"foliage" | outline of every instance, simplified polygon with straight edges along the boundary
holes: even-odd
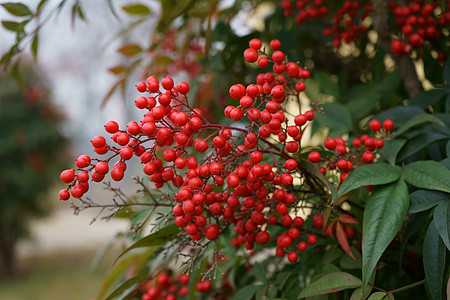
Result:
[[[446,4],[410,0],[405,6],[384,1],[285,1],[280,2],[264,21],[264,29],[239,37],[229,23],[248,4],[255,12],[264,5],[275,6],[269,1],[237,1],[229,8],[221,9],[218,1],[161,1],[161,13],[150,45],[131,43],[120,47],[117,52],[129,58],[129,63],[110,68],[119,77],[104,101],[117,89],[125,89],[131,73],[143,67],[143,81],[136,86],[139,92],[151,91],[154,100],[135,98],[136,107],[148,110],[139,124],[154,123],[155,129],[143,135],[144,126],[127,125],[127,130],[106,128],[120,148],[97,136],[91,141],[98,154],[110,153],[107,159],[78,157],[77,174],[88,172],[94,181],[103,181],[105,164],[116,157],[120,162],[112,168],[111,177],[119,181],[124,175],[129,150],[143,162],[144,178],[135,178],[140,190],[132,197],[107,184],[114,195],[111,204],[103,205],[82,196],[88,187],[76,178],[74,170],[65,170],[60,178],[69,186],[59,194],[62,199],[80,198],[77,210],[100,207],[107,217],[121,217],[131,220],[134,235],[106,279],[98,298],[150,298],[158,293],[178,292],[184,298],[281,299],[312,297],[319,299],[389,299],[425,298],[443,299],[449,284],[449,249],[450,89],[449,36],[450,13]],[[252,230],[247,209],[231,209],[231,218],[224,211],[233,206],[228,201],[232,195],[240,197],[237,207],[246,205],[234,178],[237,167],[253,168],[268,163],[274,177],[261,183],[268,191],[262,211],[267,219],[271,213],[286,217],[273,202],[279,189],[295,198],[289,204],[289,215],[305,218],[297,247],[280,242],[292,224],[262,222]],[[191,177],[199,178],[206,194],[214,196],[199,214],[207,217],[208,225],[219,226],[220,235],[208,236],[205,228],[186,233],[194,218],[180,221],[188,209],[181,192],[183,184],[198,187]],[[259,128],[266,126],[262,118],[252,118],[249,108],[255,106],[262,112],[270,102],[284,103],[271,113],[283,112],[289,120],[266,136]],[[269,75],[255,76],[261,71],[254,62],[267,57],[271,74],[283,62],[300,62],[300,75],[279,71],[284,77],[271,82]],[[181,161],[179,169],[174,159],[196,157],[201,168],[219,161],[224,169],[213,177],[209,174],[196,177],[202,170],[196,168],[189,176]],[[121,7],[139,23],[155,13],[141,3]],[[244,103],[237,82],[250,86],[255,79],[264,91],[256,93],[249,107]],[[184,91],[187,83],[168,84],[169,76],[161,80],[162,92],[157,77],[181,72],[191,81],[189,93]],[[31,9],[10,6],[7,10],[18,17],[32,17]],[[279,47],[268,42],[276,38],[281,42],[285,60],[272,55]],[[157,102],[171,101],[177,112],[163,111]],[[185,147],[175,134],[182,132],[195,144]],[[4,28],[17,32],[18,40],[25,34],[19,27],[4,22]],[[199,119],[190,129],[184,129],[184,111],[189,112],[188,120]],[[259,232],[271,232],[268,242],[253,241]],[[325,141],[324,145],[308,145],[305,137],[310,133],[314,140]],[[130,145],[120,142],[120,133],[136,140]],[[254,148],[263,153],[263,161],[252,159]],[[281,98],[274,96],[279,85],[287,92]],[[224,213],[214,214],[213,203],[219,203]],[[302,102],[304,94],[311,100],[310,111]],[[252,47],[253,38],[261,38],[265,44]],[[293,120],[300,115],[310,115],[304,123]],[[296,127],[302,134],[289,134],[289,125]],[[259,133],[256,144],[252,145],[250,133]],[[177,277],[179,273],[190,273],[190,281]],[[290,143],[297,138],[302,141],[298,150]],[[16,53],[13,48],[2,62],[6,62]],[[423,65],[423,79],[415,72]],[[217,106],[225,109],[225,118],[221,117]],[[293,170],[285,161],[296,160]],[[217,137],[227,140],[224,147]],[[149,233],[146,224],[153,225]]]

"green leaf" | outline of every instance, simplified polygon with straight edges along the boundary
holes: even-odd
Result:
[[[326,127],[330,129],[329,136],[339,136],[348,132],[352,126],[352,122],[349,110],[343,105],[338,103],[326,103],[321,106],[324,110],[324,114],[317,114],[315,118],[321,126]]]
[[[429,106],[432,106],[447,94],[449,93],[449,89],[434,89],[420,93],[412,99],[411,99],[410,103],[415,106],[417,106],[425,109]]]
[[[418,135],[413,138],[409,139],[405,146],[401,150],[398,155],[397,161],[402,161],[417,152],[421,150],[430,145],[443,140],[448,140],[449,138],[448,134],[443,134],[439,132],[429,131]]]
[[[166,244],[167,242],[178,234],[180,230],[178,226],[174,224],[165,227],[139,240],[125,250],[119,255],[115,261],[117,262],[123,255],[131,250],[138,248],[146,247],[159,246]]]
[[[421,211],[423,212],[416,213],[411,215],[410,219],[408,220],[406,229],[402,237],[399,252],[399,267],[401,268],[403,257],[404,251],[409,240],[416,232],[418,232],[422,225],[428,217],[430,213],[430,211]]]
[[[387,296],[388,295],[384,292],[377,292],[370,295],[371,296],[367,299],[370,300],[377,300],[388,299]]]
[[[442,298],[443,280],[445,263],[445,259],[446,251],[444,243],[443,243],[437,230],[436,229],[434,221],[431,221],[426,234],[423,246],[423,261],[426,279],[428,288],[433,300],[441,300]]]
[[[406,165],[403,171],[404,179],[410,184],[419,188],[435,190],[441,191],[445,192],[450,193],[450,171],[443,165],[435,161],[418,161],[410,164]]]
[[[405,138],[395,138],[385,142],[383,149],[383,151],[385,154],[386,160],[393,166],[395,165],[398,153],[399,153],[402,148],[406,143],[409,140]]]
[[[429,114],[423,114],[416,116],[411,119],[404,124],[395,132],[395,136],[398,136],[406,132],[411,128],[422,124],[430,122],[435,123],[443,127],[445,127],[445,125],[441,120],[434,116]]]
[[[137,44],[128,44],[124,46],[123,46],[116,51],[126,56],[131,57],[136,55],[142,52],[144,50]]]
[[[262,285],[253,286],[255,285],[248,285],[236,291],[236,292],[231,299],[234,300],[248,300],[252,299],[257,289],[264,288],[266,287]]]
[[[330,183],[313,163],[306,159],[301,159],[301,164],[304,169],[311,174],[321,181],[323,183],[324,183],[330,192],[332,196],[332,200],[333,199],[337,196],[337,192],[333,184]]]
[[[11,14],[15,16],[21,17],[33,15],[30,9],[25,5],[22,3],[15,3],[9,2],[7,3],[0,4],[2,6]]]
[[[359,287],[362,283],[360,279],[348,273],[344,272],[335,272],[326,275],[320,278],[316,281],[312,283],[300,292],[298,299],[326,294],[332,293],[346,289]]]
[[[366,205],[363,222],[363,239],[362,243],[363,261],[363,287],[367,284],[370,276],[383,253],[398,232],[402,225],[407,214],[409,203],[409,197],[408,188],[405,182],[401,178],[398,181],[385,186],[376,187],[368,199]]]
[[[414,192],[410,195],[410,205],[408,213],[415,213],[427,210],[437,205],[441,202],[450,200],[450,195],[446,193],[436,191],[424,190],[421,189]]]
[[[144,253],[137,253],[128,256],[123,260],[115,265],[107,275],[104,280],[100,289],[97,299],[104,299],[110,292],[112,288],[116,286],[120,281],[132,267],[137,261],[142,260],[146,260],[152,255],[153,255],[156,248],[152,248]]]
[[[142,4],[130,4],[132,5],[128,5],[122,6],[122,9],[127,13],[131,15],[149,15],[151,14],[151,10],[146,6]]]
[[[137,289],[144,282],[142,281],[148,280],[148,276],[146,275],[139,275],[129,279],[122,284],[118,287],[110,294],[105,299],[105,300],[109,300],[118,299],[117,297],[125,293],[126,292],[131,292]]]
[[[124,65],[117,65],[117,66],[109,68],[108,71],[112,73],[113,74],[117,75],[120,74],[124,73],[129,69]]]
[[[376,163],[374,164],[368,164],[360,166],[354,169],[343,183],[338,191],[337,197],[333,199],[333,203],[343,195],[349,192],[362,186],[373,185],[377,185],[390,183],[395,181],[400,178],[401,172],[397,169],[393,167],[386,163]]]
[[[435,226],[440,235],[442,240],[448,249],[450,250],[450,203],[449,199],[446,201],[444,201],[439,204],[434,211],[433,219],[435,224]]]
[[[6,29],[10,31],[16,32],[19,31],[20,25],[20,23],[11,21],[2,21],[2,26]]]
[[[334,96],[337,100],[340,96],[340,92],[338,84],[336,83],[328,73],[318,71],[314,73],[314,79],[319,83],[321,92],[324,94]]]
[[[33,57],[36,62],[37,58],[38,47],[39,37],[37,33],[36,33],[34,37],[33,38],[31,45],[31,49],[33,56]]]

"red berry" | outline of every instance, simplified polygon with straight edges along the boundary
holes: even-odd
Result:
[[[388,119],[386,119],[383,123],[383,127],[386,131],[390,131],[392,130],[394,126],[394,122],[392,120]]]
[[[261,40],[255,38],[249,41],[249,47],[254,49],[257,50],[261,48],[262,44]]]
[[[177,88],[178,92],[185,95],[186,94],[189,92],[190,88],[189,84],[185,82],[181,82],[177,84]]]
[[[108,121],[104,126],[106,131],[109,133],[113,134],[117,132],[119,130],[119,126],[117,122],[113,121]]]
[[[64,189],[63,189],[61,190],[60,190],[59,194],[60,200],[68,200],[70,197],[70,192],[68,190]]]
[[[280,48],[281,44],[281,42],[279,40],[275,39],[270,42],[270,47],[274,50],[276,50]]]
[[[258,54],[256,50],[252,48],[249,48],[244,51],[244,57],[246,61],[252,63],[257,61],[258,59]]]
[[[161,80],[161,84],[164,89],[167,90],[171,90],[174,86],[174,82],[172,78],[167,76],[165,77]]]
[[[208,225],[205,230],[205,237],[210,240],[214,240],[215,239],[219,236],[220,232],[220,228],[216,225],[212,224],[210,225]]]
[[[330,137],[326,139],[324,143],[325,147],[330,150],[334,150],[335,149],[337,144],[335,139]]]
[[[374,154],[372,152],[368,151],[367,151],[363,153],[362,157],[364,162],[367,163],[372,163],[374,159]]]
[[[374,132],[379,131],[381,129],[381,125],[380,121],[379,121],[375,119],[374,119],[370,121],[369,125],[370,129]]]
[[[290,252],[289,252],[287,256],[288,260],[292,263],[295,263],[297,261],[298,257],[298,256],[297,252],[293,251],[292,251]]]
[[[317,242],[317,237],[314,235],[312,234],[308,236],[307,241],[308,244],[313,245]]]
[[[308,160],[314,163],[319,162],[321,160],[321,156],[319,152],[315,151],[311,152],[310,152],[308,156]]]
[[[91,141],[92,146],[95,148],[101,148],[105,146],[106,142],[105,138],[102,136],[95,136]]]
[[[75,170],[73,169],[69,169],[61,172],[60,177],[61,181],[65,183],[72,183],[75,178]]]
[[[308,247],[306,242],[302,241],[297,245],[297,249],[302,252],[306,250],[307,248]]]

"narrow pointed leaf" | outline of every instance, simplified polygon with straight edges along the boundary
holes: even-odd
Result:
[[[118,297],[127,292],[132,292],[135,290],[140,287],[143,282],[143,281],[148,280],[148,276],[146,275],[139,275],[129,279],[116,288],[113,292],[106,297],[105,300],[109,300],[118,299]]]
[[[442,164],[438,162],[429,160],[431,161],[419,161],[409,164],[403,170],[405,181],[414,186],[421,188],[442,191],[450,194],[450,171]]]
[[[122,9],[127,13],[133,15],[149,15],[151,14],[151,10],[146,6],[142,4],[130,4],[132,5],[128,5],[122,6]]]
[[[20,23],[12,21],[1,21],[3,27],[8,30],[13,32],[17,32],[18,31],[20,27]]]
[[[410,219],[408,220],[406,229],[403,234],[401,241],[399,252],[399,267],[401,267],[403,258],[404,251],[409,240],[416,232],[418,232],[422,225],[428,217],[430,213],[430,211],[422,211],[411,215]]]
[[[450,201],[444,201],[446,202],[442,202],[435,208],[433,218],[436,228],[440,235],[442,240],[446,246],[449,251],[450,251]]]
[[[442,192],[437,191],[425,190],[417,190],[410,195],[410,205],[408,213],[415,213],[427,210],[437,205],[441,202],[450,201],[450,194]]]
[[[31,45],[31,49],[33,56],[33,57],[35,61],[37,60],[38,48],[39,37],[37,33],[36,34],[33,38]]]
[[[326,294],[332,293],[346,289],[359,287],[362,283],[360,279],[348,273],[342,272],[335,272],[326,275],[320,278],[316,281],[310,284],[309,286],[302,290],[298,297],[298,299]]]
[[[21,17],[33,15],[30,9],[25,5],[22,3],[15,3],[7,2],[9,3],[5,3],[1,4],[9,13],[15,16]]]
[[[338,191],[336,198],[333,198],[333,203],[343,195],[349,192],[362,186],[373,185],[377,185],[390,183],[396,181],[400,177],[401,173],[398,169],[394,168],[386,163],[378,163],[372,164],[363,165],[353,170],[347,178],[343,183]]]
[[[401,179],[396,182],[385,186],[375,188],[371,195],[367,200],[363,223],[363,239],[362,243],[363,259],[363,282],[365,287],[377,263],[385,250],[396,235],[401,227],[403,223],[407,213],[409,205],[409,194],[407,184]]]
[[[178,234],[180,230],[179,227],[174,224],[172,224],[161,229],[139,240],[125,250],[117,257],[116,261],[118,261],[123,255],[131,250],[138,248],[156,246],[165,245],[167,242]]]
[[[339,243],[342,248],[352,259],[356,261],[356,259],[351,250],[350,247],[349,243],[341,224],[338,222],[337,224],[336,235]]]
[[[421,114],[414,117],[408,121],[400,128],[395,132],[395,135],[398,136],[404,133],[410,129],[411,128],[417,126],[421,124],[430,122],[435,123],[443,127],[445,127],[445,125],[441,120],[434,116],[429,114]]]
[[[426,279],[430,294],[433,300],[441,300],[442,298],[444,269],[445,265],[445,259],[446,251],[444,243],[442,241],[433,221],[432,221],[429,226],[426,234],[423,246],[423,261]]]
[[[397,138],[386,141],[383,147],[383,151],[385,155],[387,161],[393,166],[395,165],[397,158],[397,156],[400,151],[406,143],[409,140],[405,138]]]
[[[128,44],[124,46],[123,46],[117,50],[120,53],[126,56],[130,57],[138,54],[143,51],[143,50],[140,45],[136,44]]]
[[[348,224],[358,224],[358,221],[357,221],[351,216],[347,214],[340,214],[338,218],[340,222]]]

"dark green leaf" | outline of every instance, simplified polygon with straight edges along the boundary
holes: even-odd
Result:
[[[408,140],[399,153],[397,157],[397,161],[402,161],[406,159],[415,153],[421,150],[430,145],[443,140],[448,140],[449,136],[445,134],[438,132],[430,131],[426,132],[418,135]]]
[[[419,188],[435,190],[442,191],[450,193],[450,171],[444,166],[440,163],[433,161],[419,161],[409,164],[404,168],[403,172],[405,180],[410,184]]]
[[[401,268],[404,251],[408,242],[409,239],[417,232],[418,232],[421,227],[430,214],[430,211],[425,211],[417,213],[411,215],[410,219],[408,220],[406,230],[405,230],[402,238],[401,241],[399,252],[399,265]]]
[[[449,159],[450,157],[450,139],[447,143],[446,148],[446,154]]]
[[[440,235],[442,240],[448,249],[450,250],[450,199],[447,199],[447,201],[444,201],[439,204],[434,211],[433,219],[434,221],[435,226]]]
[[[354,169],[343,183],[338,191],[337,197],[333,199],[333,203],[343,195],[349,192],[362,186],[373,185],[377,185],[390,183],[396,181],[400,177],[401,173],[398,169],[394,168],[386,163],[377,163],[364,165]]]
[[[31,45],[31,49],[34,59],[37,60],[37,56],[38,48],[39,37],[37,33],[36,34],[33,38]]]
[[[412,99],[410,103],[415,106],[417,106],[425,109],[426,108],[433,105],[449,93],[449,89],[434,89],[420,93]]]
[[[434,116],[429,114],[422,114],[417,116],[416,116],[411,119],[405,123],[404,125],[395,132],[395,135],[398,136],[406,132],[411,128],[422,124],[430,122],[435,123],[443,127],[445,127],[444,123],[441,120]]]
[[[19,17],[28,16],[32,15],[32,13],[30,9],[25,5],[22,3],[15,3],[10,2],[6,3],[0,4],[2,6],[11,14]]]
[[[324,114],[317,114],[315,119],[321,126],[326,127],[330,129],[329,136],[339,136],[348,132],[352,126],[352,122],[350,114],[347,108],[341,104],[337,103],[326,103],[322,105],[323,111],[324,109]]]
[[[334,272],[326,275],[320,278],[301,291],[300,296],[299,294],[298,299],[314,296],[332,293],[346,289],[359,287],[362,283],[360,279],[348,273],[342,272]]]
[[[340,96],[340,93],[338,84],[336,83],[328,73],[318,71],[314,73],[314,79],[319,83],[320,89],[323,94],[334,96],[337,100]]]
[[[144,50],[137,44],[128,44],[124,46],[123,46],[117,50],[120,53],[126,56],[130,57],[138,54],[142,52]]]
[[[122,6],[122,9],[127,13],[133,15],[149,15],[151,14],[151,10],[146,6],[142,4],[130,4],[132,5],[128,5]]]
[[[426,234],[423,246],[423,261],[426,279],[430,294],[433,300],[442,300],[443,281],[445,262],[446,249],[435,226],[434,221],[432,221],[429,226]]]
[[[407,213],[409,205],[409,194],[407,184],[401,179],[386,186],[376,187],[368,199],[364,213],[363,226],[363,239],[362,243],[363,261],[363,285],[365,287],[378,261],[381,257],[383,253],[400,229],[403,223]]]
[[[265,286],[259,285],[258,286],[248,285],[236,291],[236,292],[231,299],[234,300],[251,300],[254,295],[257,289],[264,288],[265,288]]]
[[[109,300],[118,299],[117,297],[125,293],[126,292],[131,292],[135,290],[141,286],[143,282],[143,281],[148,280],[148,276],[146,275],[139,275],[129,279],[122,284],[118,287],[110,294],[105,299],[105,300]]]
[[[437,205],[441,202],[450,200],[450,195],[446,193],[436,191],[424,190],[417,190],[410,195],[410,205],[408,213],[415,213],[427,210]]]
[[[383,149],[384,154],[385,152],[386,160],[393,166],[395,165],[397,156],[400,151],[407,141],[407,139],[401,138],[395,138],[385,142]]]
[[[10,31],[16,32],[18,31],[20,27],[20,23],[11,21],[2,21],[2,26],[6,29]]]
[[[137,248],[157,246],[163,245],[167,243],[167,242],[178,234],[180,230],[178,226],[174,224],[172,224],[161,229],[139,240],[125,250],[117,257],[116,261],[126,253],[132,250]]]

